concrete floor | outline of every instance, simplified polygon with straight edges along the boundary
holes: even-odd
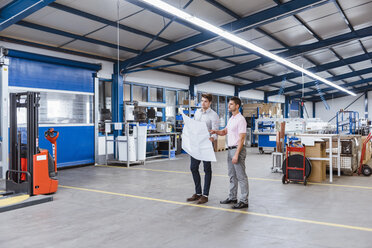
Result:
[[[210,201],[206,204],[207,208],[186,204],[185,199],[193,194],[193,182],[189,170],[189,158],[185,155],[179,156],[176,160],[151,163],[133,167],[129,169],[123,168],[92,166],[59,171],[60,187],[52,202],[0,214],[0,247],[192,247],[294,247],[298,248],[311,247],[372,247],[372,177],[336,177],[333,186],[312,184],[305,187],[299,184],[282,185],[280,174],[270,173],[271,155],[259,155],[257,149],[249,149],[247,160],[247,172],[250,179],[250,206],[248,210],[238,211],[229,211],[229,206],[220,205],[219,201],[227,196],[228,182],[226,164],[226,152],[217,153],[218,162],[213,164],[213,176],[210,197]]]

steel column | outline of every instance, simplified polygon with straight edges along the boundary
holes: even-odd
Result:
[[[114,72],[115,72],[112,76],[112,121],[115,122],[123,122],[123,76],[118,73],[117,72],[117,65],[115,62],[114,67]]]
[[[366,91],[365,94],[365,119],[368,119],[368,91]]]
[[[288,118],[289,114],[289,97],[287,96],[285,96],[284,111],[284,118]]]
[[[95,160],[95,164],[99,163],[98,162],[98,145],[99,147],[98,140],[99,130],[98,126],[99,120],[99,79],[97,76],[97,74],[93,74],[94,86],[94,110],[93,108],[94,114],[94,142]]]
[[[1,79],[0,86],[0,114],[1,118],[0,125],[1,148],[0,155],[1,162],[0,169],[0,178],[5,178],[6,171],[9,169],[9,150],[8,152],[9,138],[8,127],[9,119],[8,100],[9,96],[8,87],[8,68],[9,60],[3,56],[2,52],[1,50],[0,59],[0,81]]]
[[[316,118],[316,111],[315,113],[316,109],[316,102],[313,101],[312,103],[313,107],[313,115],[312,113],[313,118]]]

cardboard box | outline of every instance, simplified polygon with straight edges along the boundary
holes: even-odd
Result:
[[[322,182],[327,179],[326,178],[326,165],[325,161],[314,160],[310,160],[312,166],[312,170],[310,175],[308,179],[309,182]],[[306,149],[306,157],[314,157],[321,158],[326,157],[326,146],[325,142],[315,142],[315,146],[307,146]]]
[[[183,105],[186,105],[195,106],[195,100],[189,100],[191,101],[187,100],[184,100],[183,103]]]
[[[326,157],[326,155],[325,142],[315,142],[314,146],[306,146],[306,157]]]
[[[218,151],[225,150],[227,148],[226,143],[226,136],[218,136],[217,141],[215,141],[214,145],[214,149],[216,153]]]
[[[268,114],[271,116],[278,116],[282,115],[281,105],[278,103],[256,103],[254,104],[244,104],[243,107],[243,116],[248,117],[252,117],[253,115],[257,116],[257,107],[259,110],[259,114]]]
[[[321,161],[311,160],[312,170],[310,175],[308,179],[309,182],[316,182],[320,183],[326,180],[326,166],[325,161]]]

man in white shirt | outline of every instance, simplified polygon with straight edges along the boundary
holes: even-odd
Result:
[[[211,161],[203,161],[205,175],[204,180],[204,184],[203,193],[202,190],[201,183],[201,179],[199,171],[199,165],[201,161],[194,158],[190,155],[191,161],[191,165],[190,167],[195,185],[195,194],[191,197],[186,199],[189,201],[197,201],[197,204],[203,204],[208,202],[208,197],[211,183],[212,175]],[[219,128],[219,117],[217,113],[210,108],[212,101],[212,94],[202,94],[201,104],[202,108],[197,110],[193,118],[197,121],[201,121],[206,123],[208,130],[215,130]],[[210,139],[211,143],[217,139],[217,135],[211,135]]]

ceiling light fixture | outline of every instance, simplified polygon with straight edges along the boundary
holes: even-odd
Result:
[[[319,76],[314,73],[299,66],[291,62],[268,51],[250,42],[245,40],[234,34],[226,31],[199,18],[191,15],[163,1],[159,0],[140,0],[142,1],[164,11],[195,25],[214,33],[222,37],[239,45],[254,51],[260,54],[270,58],[284,65],[297,71],[301,72],[314,79],[322,82],[351,95],[356,96],[356,94],[330,81]]]

